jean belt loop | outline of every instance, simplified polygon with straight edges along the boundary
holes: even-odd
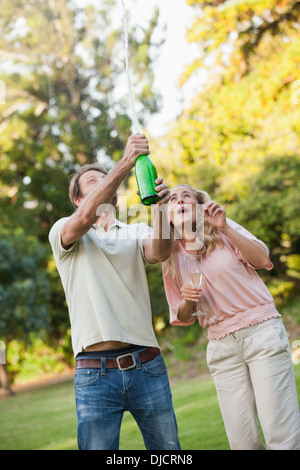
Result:
[[[137,352],[134,352],[133,355],[135,359],[136,363],[136,369],[138,370],[142,368],[140,361],[139,354],[138,350]]]
[[[101,357],[101,375],[106,375],[106,357]]]

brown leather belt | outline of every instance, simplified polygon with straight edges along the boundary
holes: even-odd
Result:
[[[128,370],[136,367],[136,362],[134,357],[134,353],[129,353],[116,357],[118,358],[106,358],[106,368],[118,368],[121,370]],[[101,368],[101,358],[96,359],[80,359],[76,360],[76,369],[90,369],[94,368],[99,369]],[[158,355],[160,354],[160,349],[152,347],[139,352],[140,363],[145,363],[154,359]]]

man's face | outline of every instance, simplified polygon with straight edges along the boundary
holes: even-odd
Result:
[[[91,192],[92,189],[101,182],[106,175],[103,173],[99,171],[95,170],[89,170],[80,177],[79,182],[81,192],[82,196],[78,197],[74,201],[77,206],[79,206],[84,197]]]

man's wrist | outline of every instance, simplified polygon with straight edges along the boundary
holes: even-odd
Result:
[[[122,158],[116,165],[114,168],[117,170],[121,171],[126,177],[133,168],[134,166],[134,162],[133,164],[129,161],[126,159]]]

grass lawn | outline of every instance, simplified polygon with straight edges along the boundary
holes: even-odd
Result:
[[[0,450],[77,450],[76,429],[76,418],[73,382],[65,382],[17,394],[14,398],[0,399]],[[173,399],[178,423],[181,446],[183,450],[191,450],[195,449],[206,450],[229,449],[213,382],[210,378],[194,378],[183,382],[179,382],[172,384]],[[129,413],[125,413],[121,431],[120,450],[144,450],[144,445],[140,433],[135,422]],[[298,394],[300,399],[300,364],[295,366]]]

